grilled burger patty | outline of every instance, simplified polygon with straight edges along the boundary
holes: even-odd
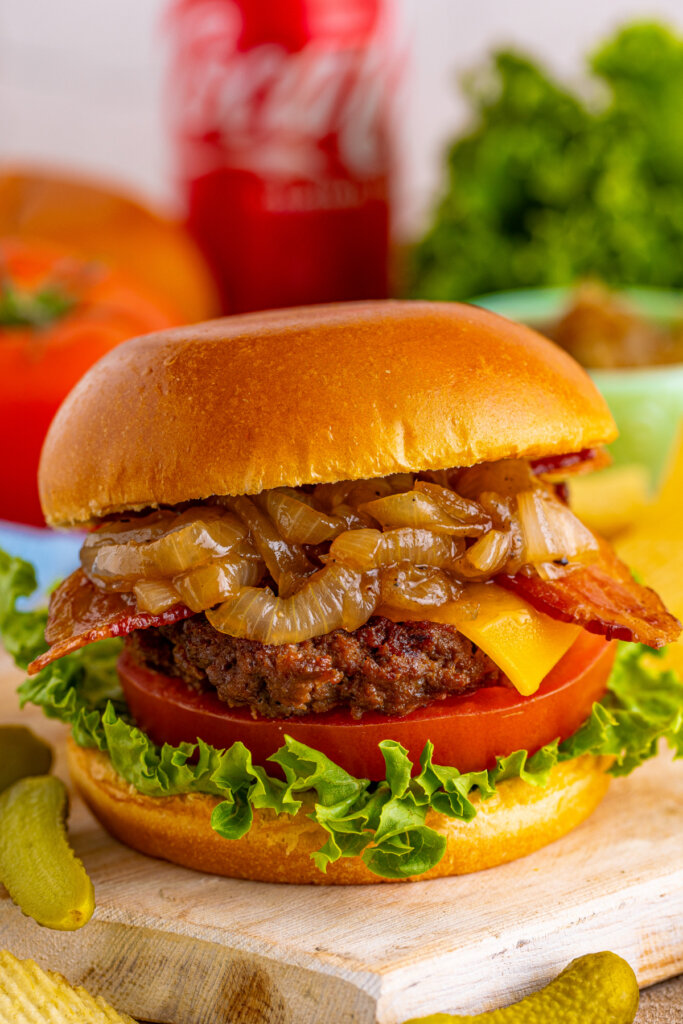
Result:
[[[352,632],[341,630],[294,644],[272,646],[249,640],[233,638],[214,629],[202,613],[171,625],[134,631],[126,641],[138,661],[148,667],[182,679],[195,688],[215,688],[219,698],[230,706],[249,706],[254,714],[272,718],[323,712],[345,706],[358,719],[366,710],[401,715],[435,701],[501,682],[501,672],[488,656],[452,626],[428,622],[393,622],[381,616],[373,616],[364,626]]]

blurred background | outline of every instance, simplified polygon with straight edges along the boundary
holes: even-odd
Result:
[[[167,121],[163,114],[164,84],[169,55],[168,0],[59,0],[4,0],[0,8],[0,143],[3,159],[51,163],[116,180],[150,198],[178,204]],[[482,63],[496,49],[510,46],[534,57],[569,86],[586,89],[587,56],[618,28],[635,20],[657,20],[683,33],[683,5],[677,0],[577,0],[550,4],[542,0],[516,0],[508,5],[496,0],[427,0],[388,0],[384,6],[393,15],[400,52],[402,85],[398,111],[398,158],[402,180],[395,212],[398,235],[409,238],[425,227],[429,209],[444,178],[444,155],[451,138],[471,122],[471,107],[457,85],[460,74]]]
[[[4,448],[0,519],[41,525],[35,475],[42,436],[63,395],[103,352],[131,335],[219,314],[304,303],[392,296],[474,301],[545,331],[587,367],[609,401],[621,431],[610,467],[593,480],[578,479],[572,496],[578,512],[606,534],[617,535],[650,507],[671,465],[683,411],[683,12],[681,0],[578,0],[570,4],[490,0],[197,0],[5,0],[0,10],[0,425]]]

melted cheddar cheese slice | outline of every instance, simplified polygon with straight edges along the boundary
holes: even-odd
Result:
[[[505,674],[520,694],[527,696],[536,692],[541,682],[567,651],[579,634],[581,627],[555,620],[535,609],[518,596],[493,584],[468,584],[462,599],[429,610],[428,614],[401,609],[381,607],[379,613],[395,621],[428,620],[453,626],[484,651]]]

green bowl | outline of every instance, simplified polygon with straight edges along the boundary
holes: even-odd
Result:
[[[615,466],[640,465],[647,467],[652,490],[656,488],[671,457],[673,444],[683,420],[683,363],[634,369],[590,370],[590,375],[607,400],[619,430],[619,437],[610,447]],[[491,294],[471,300],[476,304],[508,318],[539,328],[558,317],[570,302],[572,288],[564,287],[520,290]],[[626,288],[621,291],[634,306],[649,318],[664,323],[683,319],[683,293],[650,288]]]

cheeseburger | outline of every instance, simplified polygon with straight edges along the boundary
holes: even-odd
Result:
[[[37,644],[22,695],[73,726],[68,755],[73,779],[93,812],[114,836],[143,852],[205,871],[264,881],[358,883],[459,874],[518,858],[563,835],[594,811],[614,773],[625,773],[653,754],[660,736],[676,745],[683,687],[657,668],[651,650],[677,638],[681,627],[653,591],[636,582],[608,545],[578,520],[568,506],[566,479],[606,464],[603,445],[616,437],[612,417],[588,376],[568,355],[531,330],[476,308],[454,304],[386,302],[295,309],[228,318],[137,338],[108,353],[76,386],[54,419],[42,453],[39,482],[44,514],[52,526],[86,529],[79,568],[52,594],[42,647]]]

